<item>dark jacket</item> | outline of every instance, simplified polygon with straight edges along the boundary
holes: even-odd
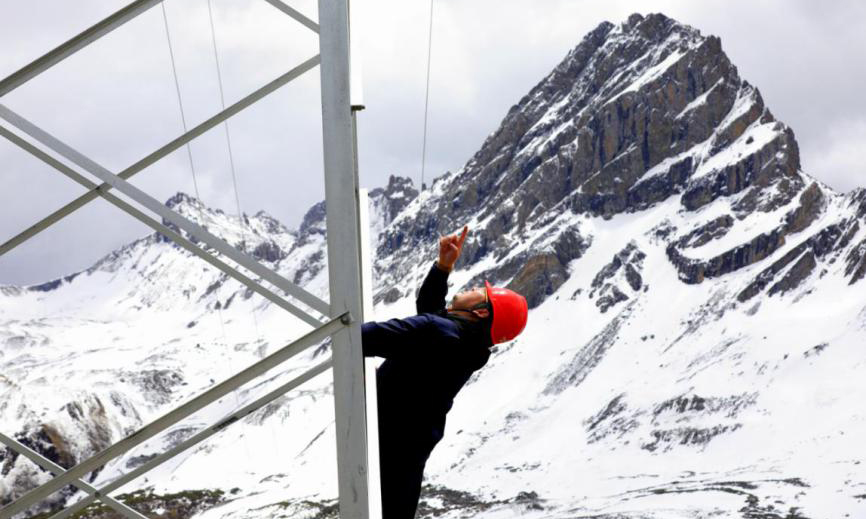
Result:
[[[474,322],[446,313],[447,274],[434,265],[423,282],[416,301],[417,315],[408,318],[366,323],[362,325],[362,340],[365,356],[377,356],[387,359],[377,370],[380,458],[382,471],[383,509],[386,517],[411,517],[414,513],[424,465],[431,451],[444,434],[446,415],[452,406],[454,398],[475,371],[484,366],[489,357],[491,344],[489,326],[482,322]],[[402,500],[402,504],[390,506],[388,500]]]

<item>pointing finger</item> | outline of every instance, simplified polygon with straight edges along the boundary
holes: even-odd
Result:
[[[467,236],[468,232],[468,226],[464,226],[462,233],[459,239],[458,246],[461,248]]]

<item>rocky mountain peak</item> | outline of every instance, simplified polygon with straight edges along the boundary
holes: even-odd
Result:
[[[368,194],[371,207],[372,233],[375,237],[380,230],[386,226],[413,200],[418,196],[418,190],[414,188],[411,178],[390,175],[386,186],[372,189]],[[313,205],[305,214],[299,228],[299,235],[302,237],[310,235],[325,235],[326,229],[326,209],[325,202],[321,201]]]
[[[373,213],[371,217],[375,222],[371,234],[376,237],[401,212],[420,194],[410,178],[391,175],[385,187],[373,189],[369,193],[370,202]]]
[[[419,201],[411,217],[400,218],[385,232],[379,244],[379,255],[386,255],[398,248],[415,247],[469,223],[474,232],[459,266],[466,267],[491,257],[497,265],[480,276],[528,291],[532,301],[540,302],[567,278],[567,264],[582,255],[593,239],[574,225],[562,225],[562,217],[611,218],[619,214],[644,212],[672,199],[699,228],[702,208],[719,205],[734,218],[726,231],[755,215],[775,213],[790,205],[788,224],[777,229],[772,238],[744,246],[754,252],[741,262],[717,261],[725,267],[693,269],[689,260],[676,254],[679,244],[673,242],[668,254],[685,278],[700,283],[711,269],[719,276],[761,260],[784,243],[784,236],[804,230],[827,207],[823,186],[804,193],[813,181],[801,173],[798,145],[791,130],[772,116],[756,87],[743,80],[722,49],[721,40],[661,14],[633,15],[620,25],[604,22],[584,37],[551,72],[510,109],[500,125],[462,169],[435,182],[432,195]],[[549,229],[536,247],[519,247],[529,232],[536,233]],[[406,257],[405,264],[393,268],[395,282],[419,259]],[[721,232],[710,225],[707,232]]]
[[[179,207],[187,205],[191,205],[195,207],[203,206],[198,199],[183,192],[178,192],[169,198],[164,205],[169,208],[176,210]]]

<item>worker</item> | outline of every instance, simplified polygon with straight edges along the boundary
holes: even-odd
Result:
[[[487,281],[485,286],[459,292],[446,307],[447,279],[461,253],[469,228],[464,226],[461,234],[440,237],[439,255],[422,284],[416,300],[417,315],[408,318],[366,323],[362,326],[363,355],[381,357],[385,359],[377,371],[380,461],[383,519],[413,519],[417,509],[425,464],[433,448],[443,437],[447,412],[451,409],[454,398],[473,373],[485,365],[491,353],[492,346],[512,339],[522,332],[527,321],[528,306],[524,297],[508,289],[491,287]]]

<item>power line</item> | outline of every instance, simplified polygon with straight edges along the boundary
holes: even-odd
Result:
[[[233,149],[228,122],[224,120],[223,124],[225,131],[226,140],[235,198],[236,206],[238,217],[241,223],[242,237],[245,242],[246,238],[243,234],[244,222],[239,199],[237,179],[235,165],[233,157]],[[207,0],[208,11],[212,40],[212,44],[215,62],[220,95],[221,106],[224,111],[226,107],[223,83],[222,79],[220,62],[216,37],[211,0]]]
[[[429,102],[430,80],[432,45],[433,22],[433,11],[434,1],[430,0],[430,13],[429,18],[428,41],[427,69],[426,80],[425,97],[424,116],[422,153],[421,168],[421,189],[423,190],[425,185],[424,180],[426,161],[427,132],[428,122],[428,110]]]
[[[168,46],[170,61],[176,93],[184,133],[187,133],[187,125],[179,83],[173,48],[171,40],[166,10],[164,1],[160,3],[162,11],[166,38]],[[192,174],[193,186],[197,200],[201,203],[202,201],[198,187],[195,167],[189,141],[185,147],[186,147],[190,169]],[[200,206],[199,209],[200,215],[202,222],[204,226],[204,218]]]

